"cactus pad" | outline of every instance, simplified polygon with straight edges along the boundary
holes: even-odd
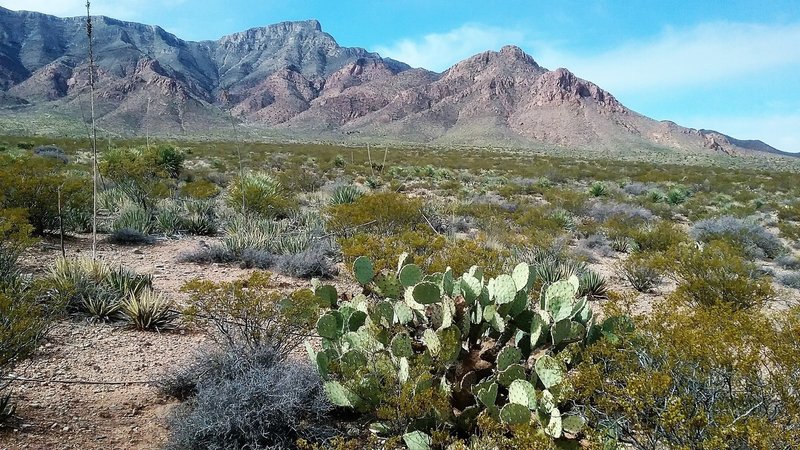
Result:
[[[496,364],[498,370],[503,371],[513,364],[518,364],[522,357],[521,351],[517,347],[507,346],[500,351],[497,357]]]
[[[531,271],[530,266],[526,263],[520,263],[514,268],[512,273],[512,277],[516,286],[517,290],[520,291],[528,289],[531,283]]]
[[[356,259],[353,264],[353,272],[358,283],[362,285],[366,285],[371,282],[374,277],[374,270],[372,261],[368,257],[361,256]]]
[[[544,355],[535,361],[535,370],[543,385],[548,389],[561,383],[565,375],[564,370],[560,362],[554,358],[548,355]]]
[[[494,279],[494,299],[497,304],[501,305],[513,302],[516,296],[518,290],[514,280],[510,275],[503,274]]]
[[[423,277],[423,273],[419,266],[412,264],[408,264],[403,266],[398,275],[399,280],[403,287],[408,287],[413,286],[421,281]]]
[[[500,410],[500,418],[503,423],[513,425],[525,424],[531,421],[531,411],[525,406],[515,403],[508,403]]]
[[[529,382],[525,380],[514,380],[509,387],[509,393],[508,398],[509,402],[519,404],[531,410],[536,409],[536,392],[534,386]]]
[[[507,387],[511,385],[515,380],[524,380],[526,376],[524,367],[519,364],[513,364],[503,371],[499,372],[498,377],[498,382],[502,385]]]
[[[335,307],[337,304],[338,295],[337,291],[335,287],[331,285],[322,285],[315,290],[315,294],[324,302],[326,306],[331,307]]]
[[[439,286],[431,282],[421,282],[414,286],[413,291],[413,300],[420,304],[425,305],[436,303],[441,300],[441,292]]]
[[[409,450],[430,450],[432,441],[431,437],[423,432],[419,431],[414,431],[403,435],[403,440]]]

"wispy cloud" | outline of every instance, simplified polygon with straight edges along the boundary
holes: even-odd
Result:
[[[590,79],[607,89],[619,94],[658,89],[702,86],[721,81],[730,81],[778,69],[800,65],[800,24],[772,25],[721,22],[701,24],[685,30],[669,29],[652,39],[628,44],[592,55],[587,55],[539,45],[532,45],[538,59],[546,66],[567,67],[580,76]]]
[[[423,67],[431,70],[440,71],[445,70],[457,62],[475,54],[492,49],[496,50],[500,47],[507,44],[523,42],[526,34],[518,30],[504,29],[476,24],[467,24],[448,32],[428,34],[420,38],[404,39],[387,46],[379,46],[375,49],[380,55],[402,61],[414,67]]]

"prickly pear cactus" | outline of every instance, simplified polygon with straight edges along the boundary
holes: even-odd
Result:
[[[575,346],[584,346],[588,336],[598,339],[613,335],[602,326],[595,325],[592,312],[586,298],[577,298],[579,284],[577,279],[554,281],[539,293],[533,291],[537,275],[528,264],[517,264],[511,273],[488,279],[476,265],[458,278],[451,270],[427,275],[415,264],[406,264],[402,255],[395,270],[376,273],[370,259],[360,257],[353,263],[353,274],[364,290],[349,301],[340,301],[335,288],[316,285],[316,292],[331,309],[320,317],[316,329],[322,340],[322,351],[314,352],[309,345],[309,355],[325,382],[325,389],[333,404],[371,415],[386,399],[386,394],[406,385],[411,393],[436,388],[450,397],[448,409],[438,412],[433,423],[431,417],[407,417],[406,424],[375,422],[371,428],[375,433],[401,435],[407,447],[424,449],[430,446],[430,431],[437,429],[436,422],[447,421],[451,427],[470,432],[479,414],[486,414],[505,424],[531,424],[554,438],[577,437],[586,422],[578,412],[569,410],[569,377]]]

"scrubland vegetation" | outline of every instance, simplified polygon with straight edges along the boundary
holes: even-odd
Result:
[[[91,162],[82,142],[0,138],[0,388],[0,421],[15,422],[13,368],[32,355],[53,324],[89,320],[147,331],[201,330],[215,343],[190,363],[169,369],[157,384],[157,392],[181,402],[172,412],[167,448],[436,449],[595,448],[790,449],[800,438],[800,187],[796,172],[581,159],[481,150],[358,149],[316,145],[242,144],[242,161],[229,143],[121,143],[102,151],[98,227],[105,242],[142,250],[191,235],[207,237],[203,244],[176,256],[169,264],[240,266],[252,270],[247,278],[227,282],[200,275],[179,292],[156,292],[150,275],[98,259],[68,256],[54,261],[43,276],[28,276],[23,261],[37,241],[62,232],[84,238],[92,226]],[[277,275],[294,280],[276,284]]]

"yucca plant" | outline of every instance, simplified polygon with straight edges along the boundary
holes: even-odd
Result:
[[[653,189],[647,195],[648,198],[650,202],[654,203],[658,203],[665,202],[667,198],[665,194],[662,191]]]
[[[110,188],[112,189],[107,189],[99,193],[97,199],[99,208],[105,212],[113,214],[121,210],[123,206],[131,202],[131,201],[125,193],[124,191],[118,188]]]
[[[50,279],[57,288],[61,287],[65,288],[74,286],[84,281],[98,285],[107,277],[111,270],[103,261],[89,258],[58,258],[50,272]]]
[[[348,204],[353,203],[365,194],[360,189],[353,185],[343,185],[335,188],[331,195],[330,204],[335,205]]]
[[[285,217],[292,208],[292,202],[287,193],[279,181],[268,174],[261,172],[256,172],[241,175],[231,183],[226,200],[231,207],[243,213],[250,213],[272,218],[279,217]]]
[[[606,281],[604,277],[596,272],[587,269],[584,273],[579,276],[579,296],[585,296],[589,299],[604,299],[608,298],[608,290]]]
[[[163,295],[152,290],[144,290],[138,294],[130,293],[120,305],[120,309],[123,316],[130,326],[138,330],[151,331],[163,331],[175,328],[174,323],[178,316],[178,314],[173,308],[172,302],[167,299]]]
[[[152,274],[138,274],[133,271],[120,266],[117,269],[111,270],[105,279],[107,286],[120,294],[120,297],[130,294],[137,295],[152,288]]]
[[[113,289],[104,286],[100,286],[83,293],[80,312],[86,315],[90,322],[111,322],[119,320],[120,316],[121,303],[119,293]]]
[[[559,208],[555,210],[551,213],[550,217],[554,220],[566,231],[574,231],[576,227],[576,223],[574,218],[568,211]]]
[[[113,230],[121,230],[125,229],[135,231],[144,235],[148,235],[152,229],[152,217],[151,213],[141,206],[129,204],[121,211],[119,215],[114,221],[112,226]]]
[[[291,255],[300,253],[308,249],[314,240],[314,236],[312,234],[305,232],[297,232],[293,233],[288,233],[275,236],[271,241],[269,248],[272,253],[280,255]]]
[[[605,184],[596,180],[589,188],[589,194],[595,197],[599,197],[608,195],[609,191]]]
[[[630,253],[634,251],[636,246],[635,243],[632,239],[625,237],[617,237],[610,242],[610,247],[615,251],[621,253]]]
[[[169,236],[177,234],[181,231],[182,220],[181,217],[181,209],[178,205],[171,201],[165,201],[159,204],[154,218],[155,224],[155,229],[162,234]]]
[[[662,282],[662,273],[655,268],[637,258],[631,257],[621,265],[620,274],[630,283],[633,288],[642,293],[650,292]]]

